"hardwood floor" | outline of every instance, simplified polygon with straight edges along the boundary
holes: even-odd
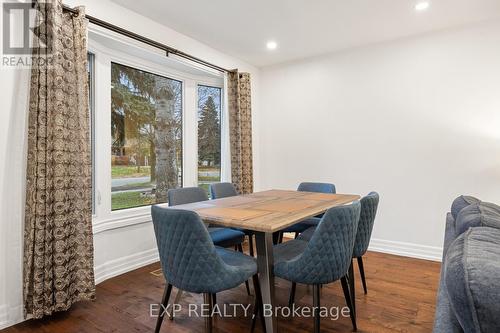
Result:
[[[356,276],[358,332],[431,332],[433,323],[440,267],[439,263],[372,252],[365,256],[365,269],[367,277],[368,295],[363,295],[357,264],[355,268]],[[164,278],[150,273],[159,268],[159,262],[105,281],[97,286],[97,298],[95,302],[83,302],[75,305],[70,311],[37,321],[31,320],[3,330],[4,333],[30,332],[56,333],[85,332],[154,332],[156,318],[151,318],[149,314],[150,303],[158,303],[162,296],[164,285]],[[172,321],[165,319],[161,332],[204,332],[204,318],[188,318],[187,303],[201,304],[203,299],[202,295],[186,294],[182,299],[183,311]],[[240,316],[232,318],[216,318],[214,332],[232,333],[237,332],[250,332],[250,319]],[[339,281],[321,288],[321,306],[334,307],[344,307],[345,302]],[[280,318],[279,323],[280,332],[312,332],[313,318]],[[253,303],[253,296],[247,296],[244,284],[237,288],[216,295],[218,304],[244,303],[249,304]],[[352,328],[349,317],[340,317],[337,321],[326,318],[321,319],[321,332],[351,332]],[[298,285],[296,298],[297,306],[312,306],[312,288]],[[286,306],[290,288],[289,282],[277,278],[276,289],[278,305]],[[262,332],[261,326],[257,325],[256,332]]]

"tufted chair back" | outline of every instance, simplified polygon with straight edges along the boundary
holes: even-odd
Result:
[[[209,234],[198,214],[191,211],[168,208],[162,208],[158,206],[152,206],[152,217],[162,269],[166,280],[174,286],[182,290],[195,293],[216,293],[222,290],[234,287],[239,284],[231,285],[233,280],[240,283],[246,279],[245,273],[224,263],[217,253]]]
[[[303,182],[301,183],[300,183],[297,190],[300,191],[313,192],[326,193],[330,193],[334,194],[336,193],[336,189],[334,184],[327,183],[307,182]]]
[[[238,195],[236,189],[232,183],[224,182],[220,183],[215,183],[210,185],[210,191],[212,200],[213,199],[218,199],[227,197],[236,196]]]
[[[186,204],[208,200],[207,193],[202,188],[198,187],[184,187],[186,188],[171,189],[167,191],[169,205],[172,206]]]
[[[327,183],[309,182],[303,182],[299,184],[297,191],[316,192],[320,193],[324,193],[335,194],[336,192],[336,188],[334,184]],[[323,214],[320,214],[314,217],[319,218],[323,217]]]
[[[329,209],[324,215],[304,251],[300,256],[290,261],[280,262],[276,264],[274,269],[280,271],[280,275],[292,281],[305,284],[326,284],[334,281],[346,275],[351,261],[355,237],[359,219],[361,206],[358,200],[350,205],[342,206]]]
[[[366,196],[361,199],[361,210],[356,239],[354,247],[353,256],[355,258],[363,256],[366,252],[368,248],[375,219],[377,211],[379,200],[379,194],[376,192],[371,192]]]

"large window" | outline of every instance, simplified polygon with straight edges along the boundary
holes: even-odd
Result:
[[[163,202],[167,202],[167,190],[182,186],[182,83],[178,81],[112,62],[111,69],[111,140],[112,210],[123,209]]]
[[[199,85],[198,88],[198,185],[204,188],[208,191],[209,184],[215,182],[220,182],[221,178],[221,88],[203,85]]]
[[[166,203],[168,190],[173,188],[199,186],[208,189],[209,183],[217,181],[228,181],[228,154],[220,148],[228,149],[224,102],[224,78],[221,74],[193,64],[187,64],[145,47],[141,43],[134,44],[127,39],[102,30],[94,31],[90,26],[88,67],[90,86],[90,103],[92,114],[92,140],[94,229],[98,230],[151,221],[149,204]]]

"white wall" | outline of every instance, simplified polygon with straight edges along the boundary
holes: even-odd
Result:
[[[26,153],[27,113],[29,70],[0,69],[0,186],[1,191],[0,210],[0,329],[22,320],[22,236],[24,224],[25,160]],[[161,42],[228,69],[237,68],[241,71],[246,71],[252,74],[254,128],[258,129],[258,91],[259,71],[254,67],[224,54],[186,36],[108,1],[86,0],[69,0],[64,2],[69,5],[85,5],[88,14]],[[115,275],[157,260],[157,254],[151,222],[127,227],[97,232],[94,236],[96,281],[100,282]],[[254,134],[254,163],[258,165],[259,136]],[[19,36],[22,31],[15,31]],[[259,179],[256,171],[255,178]]]
[[[335,182],[340,193],[365,194],[374,189],[381,194],[380,210],[376,220],[372,244],[375,249],[420,257],[440,259],[445,216],[453,199],[460,194],[472,194],[489,201],[500,202],[500,21],[360,48],[326,56],[261,69],[260,95],[260,182],[262,188],[294,188],[301,180]]]

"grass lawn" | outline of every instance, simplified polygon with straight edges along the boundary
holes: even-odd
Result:
[[[209,171],[207,172],[214,171],[219,172],[220,168],[218,167],[211,167],[198,165],[198,171],[206,172]]]
[[[141,177],[145,177],[150,176],[150,166],[143,166],[139,167],[139,172],[137,166],[112,166],[112,178],[116,179],[117,178],[126,178]]]
[[[135,183],[127,185],[112,187],[112,191],[132,190],[137,189],[151,188],[155,185],[153,183],[149,182],[143,182],[141,183]]]
[[[218,182],[220,181],[220,177],[218,176],[198,176],[198,181],[211,182]]]
[[[141,192],[124,192],[112,194],[112,210],[116,210],[130,208],[140,206],[150,205],[154,203],[155,200],[154,197],[149,197],[147,196],[141,197]]]
[[[199,187],[203,188],[207,193],[208,195],[209,193],[209,185],[211,184],[199,184]]]

